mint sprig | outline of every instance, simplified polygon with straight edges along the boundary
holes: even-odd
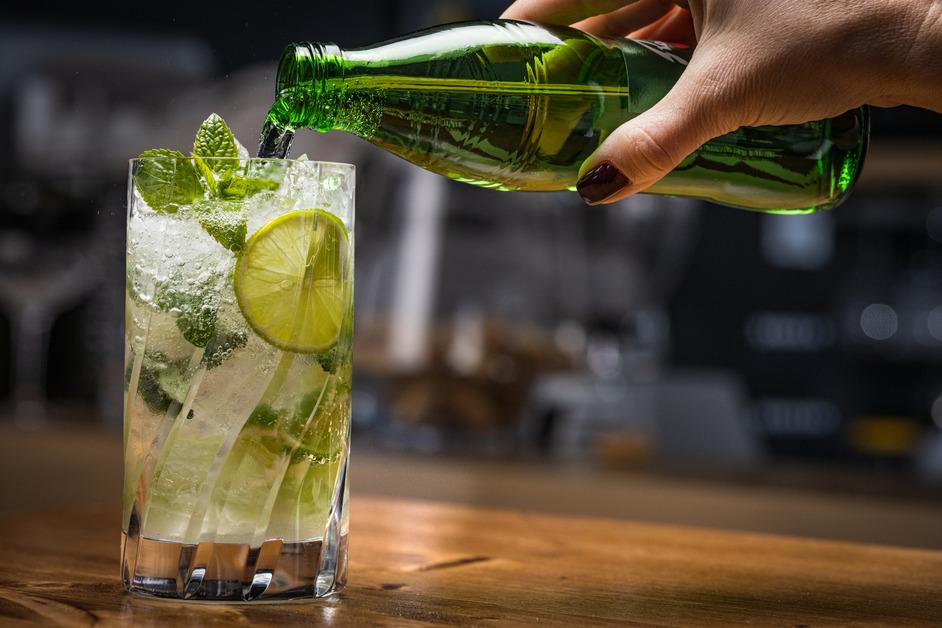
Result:
[[[254,177],[246,172],[239,172],[240,161],[238,144],[232,132],[224,120],[213,112],[201,125],[197,132],[192,152],[195,165],[205,180],[212,196],[221,199],[241,199],[259,192],[278,189],[278,183],[269,179]]]
[[[144,201],[155,211],[163,213],[175,213],[181,206],[190,205],[200,200],[224,200],[237,201],[261,192],[279,189],[279,181],[266,176],[254,176],[259,168],[243,167],[238,144],[230,128],[218,114],[213,113],[199,126],[190,157],[171,149],[152,149],[142,153],[134,181],[137,189]],[[210,232],[224,246],[233,251],[241,250],[240,246],[232,246],[232,239],[238,233],[237,229],[221,238]]]

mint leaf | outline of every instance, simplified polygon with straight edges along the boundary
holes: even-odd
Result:
[[[204,159],[198,156],[194,155],[194,162],[199,172],[203,177],[206,182],[211,194],[215,196],[218,192],[218,186],[215,175],[210,167]]]
[[[247,225],[246,218],[242,212],[242,204],[235,202],[221,201],[206,202],[197,204],[195,208],[200,215],[199,221],[204,230],[225,248],[235,253],[240,252],[244,247],[247,234]]]
[[[217,318],[216,277],[211,277],[204,285],[197,287],[189,287],[185,290],[177,288],[169,284],[162,284],[156,291],[155,302],[163,311],[174,311],[178,328],[185,339],[196,347],[206,347],[215,332]]]
[[[138,392],[148,408],[153,412],[157,414],[165,413],[173,401],[163,390],[160,386],[157,371],[142,368],[139,381]]]
[[[324,371],[331,374],[336,371],[338,358],[338,344],[334,344],[331,348],[317,355],[316,360]]]
[[[219,193],[222,197],[238,198],[242,198],[253,195],[262,191],[277,190],[279,186],[277,182],[261,179],[231,175],[220,180]]]
[[[181,289],[169,284],[163,284],[156,290],[155,303],[161,310],[173,313],[176,318],[176,325],[184,338],[192,345],[204,348],[202,362],[209,369],[215,368],[224,362],[234,350],[244,347],[247,343],[249,337],[245,331],[228,329],[226,323],[219,320],[217,290],[216,281],[218,276],[211,278],[202,285]],[[169,362],[165,369],[167,373],[159,378],[162,389],[175,399],[176,389],[174,382],[180,379],[185,370],[176,369]]]
[[[199,219],[202,227],[225,248],[235,253],[241,252],[245,244],[247,232],[247,226],[245,218],[238,218],[232,221],[221,219],[217,216],[211,216]]]
[[[219,194],[219,185],[217,181],[217,175],[225,175],[238,167],[240,157],[237,142],[225,121],[214,112],[202,123],[197,132],[193,147],[192,153],[196,167],[205,180],[207,185],[214,196]]]
[[[186,364],[171,363],[157,373],[157,379],[160,387],[168,397],[182,405],[189,391],[190,385],[190,378],[187,372]]]
[[[352,341],[354,310],[351,302],[341,328],[341,332],[337,342],[327,350],[320,353],[315,356],[316,361],[326,373],[335,374],[340,364],[341,358],[348,355],[351,349]]]
[[[177,324],[184,338],[196,347],[205,347],[212,337],[215,330],[216,314],[215,310],[209,309],[203,309],[199,310],[193,309],[188,311],[177,319]]]
[[[203,359],[203,361],[209,369],[215,368],[224,362],[234,350],[244,347],[247,343],[248,337],[244,331],[218,331],[210,340],[207,344]]]
[[[198,311],[192,310],[177,318],[177,324],[184,338],[196,347],[205,347],[212,337],[215,330],[216,314],[215,310],[207,310]]]
[[[193,147],[192,154],[198,158],[213,158],[204,160],[210,171],[219,175],[237,168],[239,161],[239,154],[237,144],[232,132],[224,120],[217,113],[212,113],[201,125],[197,132]]]
[[[326,383],[327,389],[323,391],[314,391],[305,395],[300,399],[295,413],[288,424],[285,432],[300,443],[311,456],[322,458],[329,457],[339,451],[340,443],[339,434],[330,428],[342,424],[344,415],[349,411],[349,391],[339,377],[330,377]]]
[[[160,368],[156,365],[166,363],[166,357],[157,353],[147,353],[143,360],[138,382],[138,393],[148,408],[153,412],[158,414],[166,412],[173,401],[160,386],[159,377]],[[129,391],[132,395],[135,391]]]
[[[179,206],[189,204],[202,196],[203,192],[196,169],[191,161],[180,152],[166,149],[155,149],[143,152],[139,157],[140,161],[135,178],[135,185],[144,201],[157,212],[173,213],[178,210]]]
[[[259,404],[253,411],[245,424],[245,427],[256,427],[266,429],[272,429],[281,421],[281,417],[280,413],[267,404]]]
[[[138,386],[138,393],[151,411],[158,414],[166,412],[174,402],[182,404],[189,389],[189,377],[187,373],[186,363],[171,361],[165,354],[155,351],[145,353],[143,358]],[[187,418],[193,418],[191,411]]]

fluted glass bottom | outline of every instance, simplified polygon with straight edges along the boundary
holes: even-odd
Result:
[[[347,535],[341,536],[335,544],[318,540],[290,543],[272,539],[255,548],[245,544],[207,542],[194,545],[136,537],[122,531],[122,576],[125,588],[133,593],[159,597],[193,600],[242,602],[261,600],[315,598],[327,596],[340,591],[345,586],[347,566]]]

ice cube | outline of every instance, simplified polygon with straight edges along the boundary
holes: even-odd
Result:
[[[193,405],[194,417],[197,421],[215,425],[224,430],[240,428],[257,404],[271,379],[281,353],[251,332],[244,347],[235,348],[214,368],[207,370]]]
[[[153,303],[157,286],[169,284],[184,292],[198,289],[217,276],[225,277],[234,262],[234,256],[219,244],[200,224],[196,213],[191,208],[182,208],[177,213],[171,214],[143,211],[133,213],[129,220],[127,254],[128,288],[132,295],[147,303]]]
[[[342,164],[324,163],[320,166],[318,190],[322,199],[322,207],[339,217],[344,223],[349,231],[353,229],[354,193],[354,177],[349,171],[347,166]]]
[[[295,209],[294,202],[290,196],[284,196],[280,189],[275,192],[265,192],[254,195],[245,199],[244,204],[247,223],[247,233],[249,238],[267,223]]]
[[[136,352],[159,352],[165,356],[171,361],[186,361],[193,355],[194,347],[184,339],[178,327],[176,318],[173,314],[161,311],[155,307],[146,305],[135,299],[130,298],[126,300],[127,319],[130,323],[128,330],[128,335]]]

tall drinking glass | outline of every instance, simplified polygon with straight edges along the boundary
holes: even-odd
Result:
[[[131,160],[128,201],[124,450],[125,479],[121,570],[127,591],[168,598],[242,601],[326,596],[343,588],[346,577],[353,281],[354,168],[350,165],[297,160],[239,159],[218,167],[209,159],[198,165],[227,173],[226,190],[182,205],[170,202],[179,177],[193,177],[189,166],[177,169],[145,159]],[[168,195],[159,203],[152,200],[157,193]]]

